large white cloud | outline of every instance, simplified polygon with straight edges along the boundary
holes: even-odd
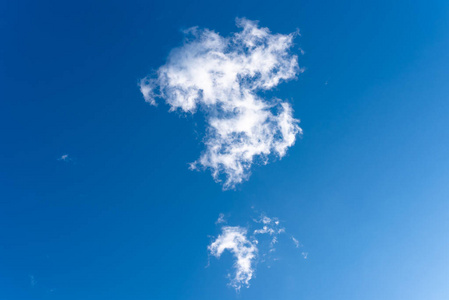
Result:
[[[191,114],[201,111],[206,118],[207,130],[204,141],[205,149],[199,158],[191,164],[191,168],[209,168],[216,181],[222,181],[225,189],[233,187],[249,177],[251,165],[256,161],[266,164],[271,156],[283,157],[289,147],[294,144],[297,134],[302,132],[298,125],[299,121],[293,117],[291,104],[276,98],[263,98],[261,92],[272,89],[282,81],[293,79],[302,70],[298,67],[297,56],[290,53],[295,33],[285,35],[271,33],[268,28],[259,27],[256,22],[245,19],[237,19],[236,24],[242,30],[228,37],[224,37],[213,31],[206,29],[202,30],[195,27],[186,31],[186,40],[182,46],[171,51],[166,63],[158,69],[155,76],[141,79],[140,88],[145,100],[155,106],[157,97],[164,99],[172,111],[179,110]]]

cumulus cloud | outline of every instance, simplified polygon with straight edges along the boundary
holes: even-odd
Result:
[[[227,250],[231,252],[235,259],[234,265],[235,275],[229,275],[231,278],[229,285],[238,291],[243,287],[249,287],[250,281],[254,276],[256,262],[266,262],[275,250],[274,246],[278,241],[279,235],[285,233],[285,228],[281,226],[278,218],[270,218],[262,214],[258,219],[253,219],[253,230],[239,226],[222,226],[220,235],[207,247],[210,254],[218,258]],[[218,221],[222,219],[224,215],[220,214]],[[216,222],[217,225],[223,222]],[[273,261],[278,260],[274,257]],[[267,239],[263,239],[264,235]]]
[[[155,106],[158,98],[162,98],[170,107],[170,111],[180,111],[193,114],[199,111],[205,116],[207,127],[204,140],[205,149],[198,159],[190,165],[192,169],[210,169],[215,180],[223,183],[225,189],[231,188],[249,178],[251,165],[256,162],[266,164],[271,157],[282,158],[286,153],[287,149],[295,143],[296,137],[301,131],[290,104],[277,98],[263,97],[262,92],[273,89],[281,82],[295,78],[302,71],[298,66],[298,57],[290,52],[296,33],[288,34],[272,34],[268,28],[259,27],[257,22],[244,19],[237,19],[236,24],[242,30],[226,38],[211,30],[205,29],[191,28],[186,31],[186,40],[182,46],[171,51],[166,63],[158,69],[155,76],[143,78],[140,83],[140,88],[145,100]]]
[[[249,286],[249,282],[253,275],[254,270],[252,265],[257,253],[257,249],[256,242],[251,242],[247,237],[247,229],[237,226],[234,227],[230,226],[224,226],[222,229],[222,233],[208,248],[211,254],[218,258],[219,258],[224,251],[228,250],[232,252],[235,258],[235,262],[234,266],[236,270],[235,275],[230,284],[233,287],[238,290],[243,286]]]

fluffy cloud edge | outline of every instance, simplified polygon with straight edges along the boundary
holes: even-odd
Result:
[[[224,37],[213,31],[195,27],[185,31],[188,37],[182,46],[171,51],[166,63],[157,70],[156,76],[143,78],[140,83],[140,89],[146,101],[153,105],[157,104],[156,98],[163,98],[172,111],[178,110],[193,114],[200,110],[206,118],[207,130],[204,140],[205,149],[197,160],[191,164],[191,169],[209,169],[215,181],[223,183],[223,189],[231,189],[249,178],[252,165],[257,161],[267,164],[272,155],[282,158],[286,155],[287,149],[294,145],[297,135],[302,133],[298,120],[293,117],[293,110],[290,104],[277,98],[263,99],[258,92],[272,89],[284,81],[295,79],[297,74],[303,71],[299,68],[297,56],[290,52],[296,32],[289,34],[272,34],[268,28],[258,26],[258,22],[243,19],[236,19],[237,27],[241,28],[240,32]]]

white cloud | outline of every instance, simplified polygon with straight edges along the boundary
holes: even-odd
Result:
[[[293,236],[291,237],[293,242],[294,242],[296,248],[299,248],[300,244],[298,240],[294,237]]]
[[[190,165],[192,169],[210,169],[215,180],[222,182],[225,189],[231,188],[249,178],[251,165],[256,162],[266,164],[271,156],[282,158],[295,142],[297,134],[301,133],[301,129],[298,125],[299,121],[293,117],[293,111],[289,103],[276,98],[266,99],[259,92],[274,89],[280,82],[295,78],[302,70],[298,67],[297,56],[290,53],[295,33],[285,35],[271,33],[268,28],[259,27],[256,22],[245,19],[237,19],[236,24],[242,30],[228,37],[224,37],[213,31],[206,29],[202,30],[195,27],[186,31],[187,38],[184,44],[171,52],[166,63],[158,69],[156,77],[147,77],[141,80],[140,88],[145,100],[151,104],[156,105],[156,98],[163,98],[170,107],[170,111],[178,110],[192,114],[200,110],[206,118],[207,130],[204,141],[205,149],[199,158]]]
[[[274,250],[274,246],[278,241],[277,235],[278,237],[278,235],[285,232],[285,228],[278,225],[281,223],[279,222],[278,218],[270,218],[264,215],[261,215],[259,219],[260,220],[254,220],[254,222],[264,224],[262,228],[254,230],[254,235],[261,234],[268,234],[273,237],[272,238],[270,245],[271,250],[275,251]]]
[[[225,250],[229,250],[235,257],[235,264],[234,262],[235,273],[231,280],[230,285],[238,291],[243,287],[249,287],[249,282],[253,277],[255,270],[255,266],[256,262],[262,263],[272,259],[274,261],[279,260],[276,258],[271,258],[275,251],[274,245],[279,242],[279,236],[285,233],[285,228],[281,226],[278,218],[270,218],[262,214],[258,219],[253,219],[254,230],[250,231],[246,228],[239,226],[221,226],[221,233],[208,247],[209,253],[215,257],[219,258]],[[224,215],[220,214],[219,220],[223,220]],[[304,251],[302,254],[304,258],[307,258],[307,253],[304,257]],[[217,221],[216,224],[223,223]],[[292,237],[295,242],[297,240]]]
[[[63,161],[69,161],[70,159],[68,154],[63,154],[62,156],[58,158],[58,160]]]
[[[263,234],[267,233],[271,235],[275,233],[274,229],[272,228],[267,227],[269,226],[263,226],[263,228],[255,230],[254,233],[255,234]]]
[[[222,228],[222,233],[208,248],[211,254],[218,258],[219,258],[224,251],[228,250],[232,252],[236,260],[234,266],[236,270],[234,278],[231,281],[231,286],[238,290],[243,286],[249,286],[249,282],[253,275],[254,270],[252,266],[257,253],[257,248],[256,243],[250,241],[247,237],[247,229],[237,226],[234,227],[230,226],[226,226]]]
[[[220,212],[219,217],[215,223],[215,224],[226,223],[226,220],[223,213],[221,213]]]

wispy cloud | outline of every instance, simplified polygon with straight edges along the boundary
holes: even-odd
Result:
[[[70,161],[71,159],[68,154],[64,154],[62,155],[57,159],[60,161]]]
[[[31,275],[29,276],[30,282],[30,284],[33,288],[37,283],[37,282],[34,276],[35,275]]]
[[[293,242],[294,242],[296,248],[299,248],[300,244],[298,240],[294,237],[293,236],[291,237]]]
[[[214,223],[217,224],[226,223],[226,221],[225,217],[223,213],[220,213],[218,218],[216,222]]]
[[[186,39],[184,45],[171,52],[166,63],[157,70],[156,76],[143,78],[140,83],[140,88],[145,100],[151,104],[156,105],[158,97],[164,99],[172,111],[178,110],[193,114],[199,110],[205,115],[207,126],[206,135],[204,140],[205,148],[199,159],[191,164],[191,169],[210,169],[215,180],[223,183],[225,189],[232,188],[249,177],[252,164],[256,162],[267,164],[271,156],[282,158],[295,142],[297,134],[301,133],[301,129],[298,125],[299,121],[293,117],[293,111],[290,104],[277,98],[263,98],[260,92],[272,89],[282,82],[296,77],[303,70],[298,67],[297,56],[290,52],[296,33],[288,34],[272,34],[268,28],[259,27],[257,22],[244,19],[237,19],[236,24],[242,30],[228,37],[224,37],[213,31],[206,29],[191,28],[186,31]]]
[[[285,228],[281,226],[279,221],[278,218],[270,218],[264,215],[260,215],[262,216],[258,219],[254,220],[254,222],[263,224],[263,227],[259,229],[254,230],[254,235],[263,234],[267,234],[273,237],[272,238],[270,245],[270,251],[274,251],[274,245],[277,243],[278,239],[278,235],[283,233],[285,232]]]
[[[234,266],[236,270],[235,276],[231,281],[230,285],[238,290],[243,286],[248,286],[254,272],[253,265],[254,259],[256,258],[257,250],[256,242],[248,240],[247,235],[247,229],[237,226],[234,227],[230,226],[223,226],[222,232],[214,242],[207,247],[210,253],[216,257],[219,258],[224,251],[228,250],[232,252],[236,260]]]
[[[255,270],[255,266],[257,262],[264,262],[269,259],[275,250],[275,244],[278,243],[278,236],[285,233],[285,228],[281,226],[278,218],[272,218],[262,215],[258,218],[252,220],[253,231],[248,228],[239,226],[230,226],[226,225],[221,227],[221,233],[208,247],[209,253],[215,257],[219,258],[226,249],[234,255],[235,260],[234,264],[235,274],[230,276],[231,280],[229,284],[238,291],[243,287],[249,287],[249,281],[253,278]],[[222,219],[224,215],[220,214],[218,221]],[[262,239],[261,236],[266,236],[266,239]],[[306,258],[307,254],[305,256],[303,251],[303,257]],[[217,225],[223,222],[216,222]],[[273,261],[279,260],[276,257]]]

